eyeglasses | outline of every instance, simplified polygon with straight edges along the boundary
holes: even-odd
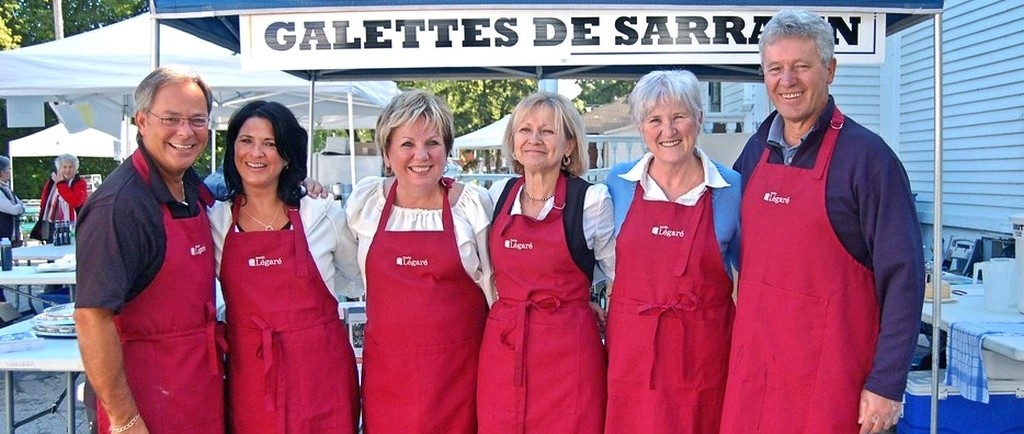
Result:
[[[196,117],[188,118],[177,116],[162,117],[151,112],[147,112],[151,115],[159,119],[164,127],[173,128],[178,128],[186,121],[190,127],[195,129],[206,128],[209,123],[209,117]]]

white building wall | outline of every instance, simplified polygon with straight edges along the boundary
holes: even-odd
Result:
[[[943,34],[943,226],[955,230],[1006,235],[1010,232],[1009,215],[1024,212],[1024,30],[1024,9],[1017,0],[993,1],[947,0],[942,22]],[[901,156],[907,168],[918,202],[922,222],[928,224],[934,221],[932,209],[934,201],[934,152],[933,23],[929,21],[903,31],[892,49],[901,51],[900,68],[899,105]]]
[[[944,114],[943,137],[943,226],[955,236],[1006,235],[1010,233],[1009,214],[1024,213],[1024,25],[1024,9],[1019,0],[946,0],[943,15],[943,94]],[[886,63],[880,66],[838,65],[837,76],[830,89],[844,113],[876,132],[892,147],[904,163],[917,199],[920,218],[926,226],[933,222],[934,187],[934,50],[932,21],[928,20],[887,38]],[[762,84],[736,84],[743,88],[744,101],[750,101],[751,128],[756,128],[772,108]]]
[[[879,110],[881,98],[881,86],[879,78],[881,67],[877,65],[861,65],[845,64],[838,62],[836,76],[829,90],[843,113],[870,130],[878,133],[880,129],[880,122],[881,118]]]

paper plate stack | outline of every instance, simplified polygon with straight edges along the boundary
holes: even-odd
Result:
[[[62,337],[73,338],[77,336],[73,317],[74,311],[74,303],[67,303],[50,307],[34,317],[32,330],[37,336],[52,337]]]

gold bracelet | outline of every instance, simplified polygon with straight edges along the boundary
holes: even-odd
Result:
[[[131,418],[126,424],[119,426],[111,426],[110,431],[111,434],[119,434],[125,432],[130,429],[141,419],[141,414],[136,412],[136,415]]]

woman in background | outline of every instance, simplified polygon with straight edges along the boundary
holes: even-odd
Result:
[[[460,184],[442,176],[454,142],[453,115],[440,99],[419,90],[409,90],[391,100],[378,116],[375,140],[388,172],[394,176],[364,178],[354,189],[345,206],[350,228],[358,241],[359,263],[365,276],[367,315],[363,360],[364,421],[366,434],[415,433],[475,434],[477,430],[475,397],[478,353],[488,307],[487,296],[492,293],[490,262],[487,253],[487,237],[492,206],[486,191],[473,184]]]
[[[609,360],[607,434],[632,432],[706,434],[717,434],[724,393],[732,322],[734,315],[732,269],[738,264],[740,184],[739,174],[710,159],[696,144],[704,120],[699,81],[689,71],[654,71],[639,79],[628,99],[633,120],[649,151],[638,160],[614,166],[605,178],[615,206],[617,278],[610,300],[607,334]]]
[[[614,278],[613,212],[610,198],[605,185],[592,185],[579,177],[588,167],[584,157],[585,138],[581,116],[568,99],[556,94],[540,92],[525,97],[514,109],[504,135],[504,152],[513,158],[512,166],[520,177],[497,183],[491,188],[496,210],[490,241],[490,252],[494,266],[497,299],[489,315],[482,348],[478,397],[480,433],[560,433],[593,434],[603,433],[606,393],[606,359],[598,324],[603,321],[603,310],[589,300],[596,263],[608,277]]]
[[[63,222],[69,222],[73,225],[77,219],[77,213],[84,204],[87,197],[87,188],[86,181],[78,175],[79,161],[76,156],[69,154],[61,154],[54,159],[55,170],[45,182],[41,190],[39,220],[46,222],[48,227],[41,232],[34,230],[30,237],[41,241],[50,242],[54,223]]]
[[[25,211],[24,203],[16,196],[11,188],[10,183],[12,175],[12,169],[11,160],[5,156],[0,156],[0,238],[6,238],[11,240],[12,244],[16,244],[20,239],[20,217]],[[5,301],[3,291],[0,291],[0,301]]]
[[[236,433],[354,433],[358,431],[359,399],[355,359],[346,328],[338,315],[338,301],[350,280],[358,280],[354,241],[348,231],[340,203],[328,198],[304,197],[299,187],[306,176],[306,151],[307,135],[288,108],[276,102],[254,101],[240,108],[229,121],[223,169],[228,190],[227,202],[217,202],[210,213],[218,270],[226,307],[228,350],[227,395],[229,428]]]

